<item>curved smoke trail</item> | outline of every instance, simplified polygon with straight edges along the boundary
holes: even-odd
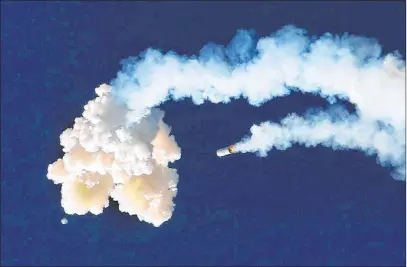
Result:
[[[202,49],[199,57],[186,57],[171,53],[164,54],[151,48],[139,56],[123,61],[123,68],[110,85],[103,85],[95,90],[99,97],[87,103],[81,118],[75,119],[74,127],[63,132],[61,136],[61,144],[66,155],[49,166],[48,177],[56,183],[62,183],[62,204],[67,214],[101,213],[108,204],[110,196],[118,202],[121,211],[136,215],[141,219],[158,226],[170,218],[173,211],[178,177],[176,170],[169,168],[168,164],[181,158],[180,150],[168,127],[163,121],[164,112],[155,108],[165,101],[191,98],[195,104],[202,104],[205,100],[215,103],[227,103],[234,98],[245,97],[250,104],[258,106],[274,98],[288,95],[294,90],[320,95],[333,103],[339,98],[346,99],[356,106],[356,114],[350,114],[340,109],[333,109],[303,116],[291,114],[279,123],[267,122],[250,127],[251,135],[242,139],[236,146],[237,152],[255,152],[264,157],[270,149],[288,149],[294,142],[309,146],[323,145],[335,149],[358,149],[377,156],[380,164],[393,166],[395,179],[405,180],[405,62],[398,53],[381,56],[381,46],[373,39],[349,35],[337,36],[326,34],[319,38],[308,38],[304,30],[289,25],[271,36],[256,40],[251,31],[239,31],[227,48],[210,43]]]

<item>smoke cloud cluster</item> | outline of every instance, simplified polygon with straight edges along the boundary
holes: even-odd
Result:
[[[140,219],[158,226],[170,218],[174,208],[173,199],[177,193],[178,173],[167,165],[181,158],[180,149],[163,120],[164,112],[156,107],[168,100],[182,100],[189,97],[197,106],[207,100],[213,103],[226,103],[242,96],[252,105],[258,106],[277,97],[287,96],[294,90],[319,95],[333,104],[339,99],[344,99],[355,105],[356,113],[350,114],[345,109],[337,108],[302,115],[290,114],[280,122],[266,122],[251,127],[250,134],[236,144],[236,152],[252,152],[264,157],[272,149],[288,149],[294,142],[308,146],[321,145],[335,149],[358,149],[369,155],[375,154],[379,163],[385,166],[392,166],[394,179],[405,180],[405,62],[397,52],[385,55],[381,55],[381,46],[373,39],[345,34],[341,36],[326,34],[319,38],[306,36],[306,31],[292,26],[287,26],[270,36],[257,39],[251,31],[238,31],[231,43],[225,47],[211,43],[202,48],[199,56],[187,57],[171,52],[164,54],[157,50],[149,49],[137,57],[128,58],[122,62],[123,68],[109,86],[105,84],[96,89],[97,97],[85,106],[82,117],[76,118],[73,128],[64,131],[60,138],[65,156],[49,166],[47,177],[62,186],[62,205],[67,214],[100,214],[109,203],[109,196],[118,202],[120,210],[136,216]]]
[[[168,164],[179,159],[181,154],[174,137],[170,135],[170,128],[163,121],[164,112],[155,108],[137,124],[126,125],[126,115],[129,111],[124,104],[114,100],[111,94],[111,86],[104,84],[95,89],[98,96],[87,104],[81,117],[75,119],[74,126],[64,131],[59,138],[63,148],[64,156],[48,167],[48,178],[53,180],[56,185],[62,183],[61,193],[62,197],[61,204],[67,214],[74,214],[83,215],[89,212],[96,215],[102,213],[104,208],[109,206],[109,196],[118,202],[120,211],[135,215],[140,219],[158,226],[170,218],[174,208],[173,199],[177,192],[178,175],[175,169],[168,168]]]

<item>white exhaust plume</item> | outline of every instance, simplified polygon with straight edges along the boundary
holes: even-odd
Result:
[[[302,118],[297,115],[293,114],[282,120],[280,124],[266,122],[259,125],[255,125],[250,128],[251,136],[236,145],[236,151],[241,152],[257,152],[259,156],[266,156],[268,151],[274,148],[284,150],[290,147],[294,143],[302,144],[308,147],[320,145],[334,149],[356,149],[364,151],[368,155],[377,154],[378,162],[383,165],[393,164],[394,168],[393,177],[397,179],[404,180],[405,174],[405,135],[404,130],[396,130],[389,127],[382,127],[374,121],[364,121],[349,115],[342,120],[334,120],[329,112],[319,112],[321,113]],[[342,111],[343,115],[348,112]]]
[[[81,118],[76,118],[73,128],[65,130],[60,137],[65,156],[49,166],[47,177],[57,183],[62,183],[62,204],[67,214],[101,213],[109,202],[109,196],[118,201],[120,210],[136,216],[140,219],[158,226],[170,218],[174,207],[173,201],[178,180],[176,170],[168,168],[168,164],[180,159],[181,151],[163,120],[164,112],[155,107],[170,99],[179,100],[190,97],[195,104],[201,104],[206,100],[215,103],[226,103],[234,98],[245,97],[251,105],[259,106],[276,97],[288,96],[293,90],[316,94],[333,103],[339,98],[346,99],[356,107],[356,114],[350,114],[341,109],[332,110],[302,116],[291,114],[279,123],[267,122],[251,127],[251,134],[235,145],[235,152],[254,152],[264,157],[270,149],[287,149],[294,143],[310,146],[322,145],[336,149],[359,149],[369,154],[376,154],[380,164],[393,166],[395,179],[405,180],[405,62],[397,52],[382,56],[380,45],[373,39],[348,35],[338,36],[327,34],[319,38],[308,38],[305,31],[288,25],[274,34],[257,41],[250,31],[240,31],[226,48],[211,43],[203,48],[199,57],[186,57],[171,53],[164,54],[151,48],[140,56],[123,61],[123,69],[110,85],[103,85],[96,89],[98,97],[87,104]]]
[[[347,100],[356,107],[356,114],[352,116],[346,113],[338,114],[334,121],[330,119],[331,113],[321,113],[313,116],[311,121],[290,116],[284,121],[277,132],[273,132],[278,125],[267,123],[252,127],[252,136],[245,138],[237,144],[235,152],[260,152],[263,156],[272,148],[288,148],[294,141],[308,146],[323,145],[339,149],[361,149],[368,154],[376,153],[381,164],[395,166],[394,178],[404,180],[405,156],[405,62],[397,52],[381,56],[381,46],[373,39],[345,34],[341,36],[326,34],[319,38],[305,36],[306,31],[292,26],[286,26],[271,36],[259,39],[257,43],[251,31],[239,31],[227,48],[218,45],[210,44],[202,48],[200,57],[186,57],[171,53],[163,54],[156,50],[149,49],[140,57],[127,59],[123,63],[123,69],[112,83],[115,95],[126,103],[132,111],[127,118],[129,123],[138,121],[154,107],[170,99],[179,100],[189,97],[197,104],[201,104],[206,100],[215,103],[227,103],[233,98],[245,97],[251,105],[259,106],[276,97],[288,96],[293,90],[299,90],[305,93],[317,94],[333,104],[339,98]],[[363,138],[375,138],[367,143]]]

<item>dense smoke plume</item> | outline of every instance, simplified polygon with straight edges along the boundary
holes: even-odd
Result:
[[[202,48],[199,57],[187,57],[172,53],[165,54],[150,48],[140,55],[123,61],[123,68],[109,85],[103,85],[96,89],[97,97],[85,106],[82,117],[76,118],[73,128],[65,130],[60,137],[65,155],[49,167],[48,177],[56,183],[62,183],[62,204],[67,214],[101,213],[109,202],[109,196],[118,201],[120,210],[158,226],[170,218],[174,208],[173,200],[177,191],[178,176],[176,170],[169,168],[168,164],[181,158],[181,153],[174,137],[170,135],[170,128],[163,121],[164,112],[156,107],[168,100],[182,100],[189,97],[197,106],[205,101],[216,103],[226,103],[236,98],[243,97],[252,105],[258,106],[277,97],[287,96],[294,90],[319,95],[334,104],[338,98],[347,100],[355,106],[356,114],[349,114],[345,109],[337,108],[306,114],[290,114],[280,122],[266,122],[251,127],[249,135],[236,144],[236,152],[253,152],[265,157],[270,149],[287,149],[295,143],[311,146],[321,145],[335,149],[359,149],[369,155],[376,154],[379,164],[392,166],[394,179],[405,180],[405,62],[398,53],[382,55],[380,45],[373,39],[345,34],[341,36],[326,34],[319,38],[306,36],[306,31],[288,25],[269,37],[256,39],[251,31],[239,31],[228,46],[209,44]]]

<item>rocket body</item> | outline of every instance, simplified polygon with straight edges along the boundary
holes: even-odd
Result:
[[[216,151],[217,156],[220,157],[226,156],[231,154],[235,152],[235,147],[236,146],[232,145],[231,146],[223,148],[220,149]]]
[[[217,156],[220,157],[221,157],[231,154],[228,149],[228,147],[224,148],[223,148],[216,151]]]

